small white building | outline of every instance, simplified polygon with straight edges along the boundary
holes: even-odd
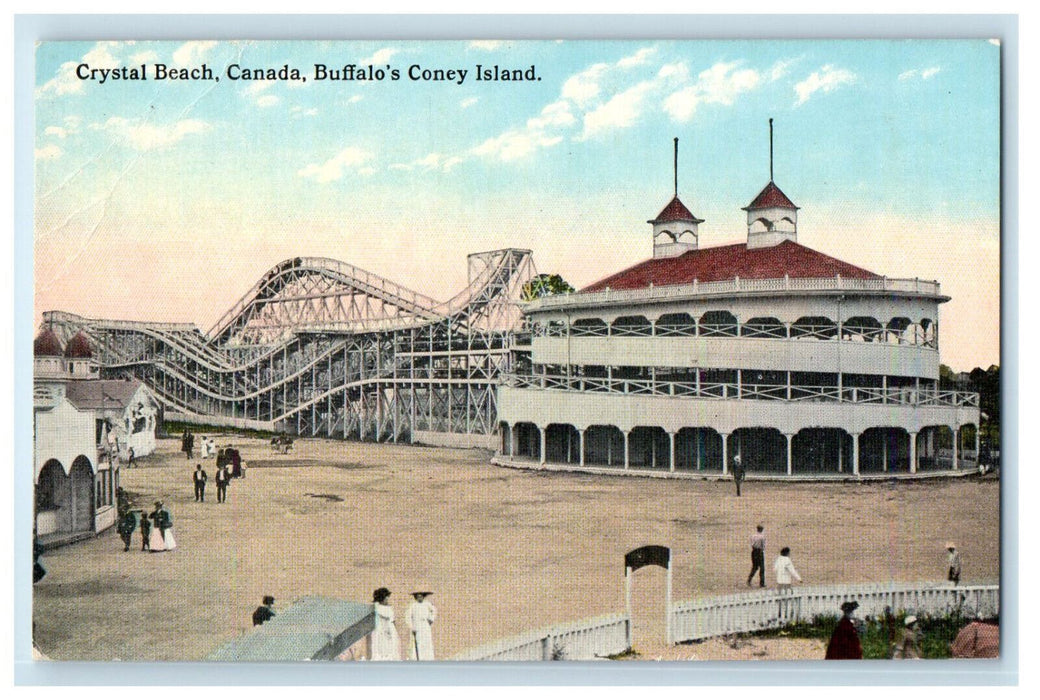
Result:
[[[65,543],[101,532],[116,522],[116,492],[119,480],[119,460],[103,459],[110,432],[119,439],[121,458],[126,459],[128,447],[134,447],[135,456],[144,456],[154,450],[157,402],[147,388],[136,380],[101,380],[88,340],[82,335],[73,336],[64,348],[56,334],[46,328],[34,341],[33,443],[34,447],[35,533],[45,546]]]

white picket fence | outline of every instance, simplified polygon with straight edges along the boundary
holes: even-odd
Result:
[[[515,661],[545,661],[552,660],[554,652],[558,652],[563,660],[590,660],[622,653],[631,648],[631,624],[627,614],[612,614],[538,630],[471,649],[455,657],[454,660]]]
[[[859,617],[883,616],[886,605],[895,614],[906,613],[933,615],[949,614],[958,610],[963,614],[979,614],[986,618],[999,615],[999,585],[953,585],[944,583],[928,582],[813,586],[798,586],[783,594],[774,590],[713,597],[675,603],[671,607],[671,642],[695,641],[723,635],[779,628],[795,621],[810,621],[818,615],[840,615],[841,602],[853,600],[860,604],[855,614]]]

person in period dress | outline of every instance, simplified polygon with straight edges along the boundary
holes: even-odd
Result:
[[[434,660],[434,649],[432,635],[432,626],[436,618],[437,611],[432,602],[428,599],[432,592],[428,591],[417,591],[412,594],[414,599],[406,612],[406,621],[411,631],[409,649],[410,658],[421,661]]]
[[[142,540],[141,551],[150,551],[152,523],[147,513],[142,510],[139,524]]]
[[[254,626],[258,626],[271,619],[276,615],[273,609],[275,601],[274,597],[269,595],[265,595],[262,600],[262,605],[255,610],[252,615],[252,621]]]
[[[948,567],[947,580],[955,585],[958,585],[961,574],[961,556],[954,543],[950,542],[946,545],[948,555],[947,560]]]
[[[195,472],[193,472],[193,480],[195,500],[197,502],[204,502],[205,489],[208,477],[206,473],[203,469],[201,463],[197,465]]]
[[[216,473],[215,480],[217,491],[217,502],[222,503],[226,501],[226,495],[227,487],[230,477],[226,464],[219,465]]]
[[[736,496],[741,497],[741,484],[743,483],[745,476],[745,471],[742,462],[741,456],[739,454],[734,457],[733,464],[733,468],[732,472],[736,490]]]
[[[371,654],[370,659],[374,661],[397,661],[401,660],[399,636],[394,621],[394,611],[389,602],[391,592],[388,588],[382,587],[375,590],[373,594],[373,599],[375,611],[375,623],[371,638]]]
[[[920,659],[920,634],[919,625],[917,617],[913,615],[908,615],[904,621],[904,626],[894,650],[893,659]]]
[[[751,537],[751,555],[752,567],[747,579],[747,585],[751,587],[756,571],[759,575],[760,587],[765,588],[765,560],[766,538],[764,534],[764,526],[760,524],[756,526],[756,531]]]
[[[863,659],[863,654],[859,636],[852,614],[858,607],[858,603],[854,601],[846,601],[841,604],[842,617],[832,634],[825,653],[825,660],[842,660]]]
[[[780,591],[789,591],[792,586],[792,578],[802,583],[802,579],[794,566],[790,556],[790,547],[783,547],[774,563],[774,570],[777,586]]]
[[[172,528],[173,521],[172,516],[161,501],[155,501],[155,508],[150,516],[153,526],[149,541],[151,551],[155,552],[173,550],[176,546]]]
[[[136,514],[132,511],[127,511],[120,516],[117,527],[117,531],[121,538],[124,544],[124,551],[128,552],[131,545],[133,534],[138,529]]]

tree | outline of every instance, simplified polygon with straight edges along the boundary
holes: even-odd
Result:
[[[522,301],[531,301],[544,297],[560,294],[567,294],[575,291],[574,287],[569,284],[558,274],[539,274],[523,285],[521,296]]]

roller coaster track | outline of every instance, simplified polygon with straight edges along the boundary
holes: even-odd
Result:
[[[242,420],[299,434],[376,440],[409,438],[414,432],[489,435],[497,430],[494,389],[508,362],[508,337],[518,328],[520,292],[524,283],[536,274],[529,250],[507,249],[469,255],[469,284],[447,301],[440,302],[354,266],[325,258],[293,258],[274,266],[204,334],[195,325],[86,318],[62,311],[45,312],[43,323],[65,340],[80,332],[91,340],[103,377],[136,377],[148,385],[168,411],[196,421]]]

